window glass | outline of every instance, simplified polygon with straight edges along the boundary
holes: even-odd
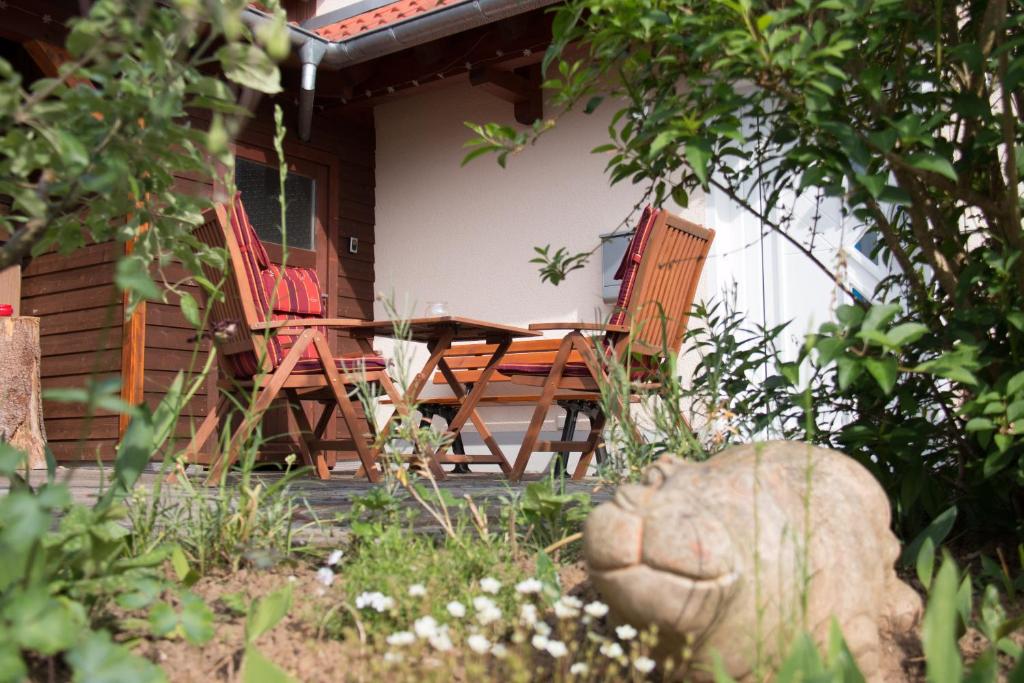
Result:
[[[282,244],[282,231],[280,225],[279,184],[279,174],[276,167],[267,166],[241,157],[236,157],[235,174],[235,183],[240,192],[249,218],[261,240],[271,243]],[[285,179],[287,242],[289,247],[311,250],[315,249],[314,236],[316,189],[314,179],[290,172]]]

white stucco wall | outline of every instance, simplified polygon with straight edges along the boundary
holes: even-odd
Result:
[[[414,312],[421,315],[426,301],[447,300],[453,314],[519,324],[559,320],[598,320],[610,309],[602,302],[600,254],[558,286],[540,282],[532,248],[550,243],[578,252],[598,245],[599,235],[614,231],[641,195],[640,189],[623,184],[610,189],[603,172],[606,157],[589,154],[590,149],[607,141],[608,111],[590,116],[570,114],[537,145],[512,158],[505,170],[486,155],[461,168],[465,142],[472,136],[463,121],[511,123],[512,106],[468,85],[457,85],[382,105],[376,109],[377,150],[376,189],[376,278],[378,290],[418,304]],[[699,223],[704,219],[701,201],[686,215]]]

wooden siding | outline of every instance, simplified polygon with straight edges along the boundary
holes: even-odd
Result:
[[[66,255],[48,253],[35,258],[23,272],[21,305],[23,315],[40,316],[42,385],[44,389],[85,387],[88,381],[116,377],[120,374],[122,309],[120,296],[113,285],[113,267],[117,252],[114,244],[93,244]],[[111,459],[118,435],[116,415],[100,411],[95,415],[87,415],[84,405],[45,401],[43,407],[49,446],[60,461],[94,461],[98,458]]]

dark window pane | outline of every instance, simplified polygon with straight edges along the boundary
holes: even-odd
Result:
[[[263,241],[278,244],[282,244],[282,232],[280,228],[279,175],[277,168],[263,165],[237,156],[235,181],[250,219],[257,233]],[[315,249],[314,234],[315,180],[293,173],[289,173],[285,180],[287,243],[289,247],[311,250]]]

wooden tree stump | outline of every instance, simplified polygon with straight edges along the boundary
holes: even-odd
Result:
[[[44,469],[46,465],[45,450],[46,440],[42,409],[40,370],[40,330],[38,317],[2,317],[0,321],[0,441],[6,441],[28,454],[28,461],[30,469]]]

